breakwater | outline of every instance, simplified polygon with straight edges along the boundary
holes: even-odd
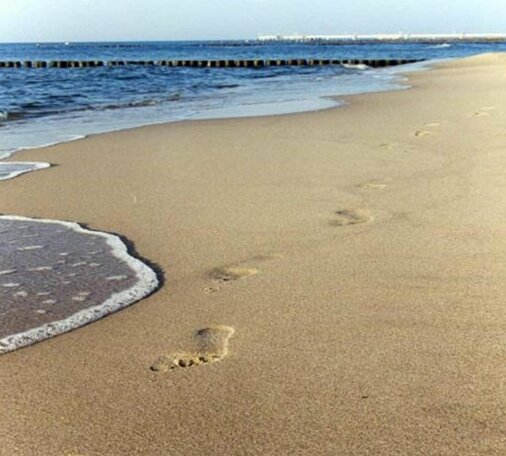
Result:
[[[285,66],[318,66],[339,65],[343,66],[350,65],[365,65],[374,68],[387,67],[419,62],[423,60],[419,59],[317,59],[277,59],[273,60],[255,59],[247,59],[245,60],[112,60],[108,61],[98,60],[70,60],[48,61],[43,60],[37,61],[0,61],[0,69],[19,68],[58,68],[62,69],[75,68],[108,67],[133,66],[155,66],[178,67],[209,68],[255,68]]]

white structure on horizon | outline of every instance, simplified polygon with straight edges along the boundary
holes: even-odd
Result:
[[[397,34],[351,34],[329,35],[307,35],[303,34],[281,35],[258,35],[258,41],[295,41],[299,42],[310,41],[425,41],[448,41],[465,40],[469,41],[476,40],[496,41],[506,40],[506,34],[497,33],[485,34],[471,34],[463,33],[441,34],[419,34],[399,33]]]

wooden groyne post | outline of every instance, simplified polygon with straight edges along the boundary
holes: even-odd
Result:
[[[71,68],[121,67],[126,66],[152,66],[175,67],[214,68],[258,68],[278,66],[310,66],[349,65],[364,65],[374,68],[403,65],[422,61],[423,60],[403,59],[290,59],[267,59],[249,59],[245,60],[160,60],[156,61],[150,60],[130,60],[92,61],[87,60],[71,61],[0,61],[0,69],[23,68],[31,69],[50,68],[66,69]]]

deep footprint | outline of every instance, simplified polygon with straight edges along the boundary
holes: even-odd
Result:
[[[151,365],[150,369],[155,372],[166,372],[170,370],[214,363],[224,358],[228,353],[229,340],[235,332],[235,328],[220,325],[218,326],[213,326],[199,330],[195,334],[195,351],[191,352],[177,352],[170,355],[165,355],[159,358]]]
[[[361,224],[370,222],[374,218],[366,212],[362,210],[356,209],[343,209],[335,212],[335,218],[329,221],[331,226],[345,226],[350,225]]]

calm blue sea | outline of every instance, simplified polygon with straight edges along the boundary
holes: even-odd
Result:
[[[399,72],[407,68],[374,69],[344,68],[338,66],[320,67],[275,67],[256,69],[240,68],[234,69],[179,68],[148,66],[129,66],[76,69],[0,69],[0,157],[7,157],[17,150],[72,140],[91,134],[149,124],[188,119],[244,116],[293,112],[320,109],[336,105],[328,96],[401,88]],[[236,42],[225,46],[211,42],[186,42],[126,43],[109,43],[0,44],[0,60],[160,60],[183,59],[285,59],[294,58],[369,59],[402,58],[435,60],[466,56],[485,52],[506,51],[506,43],[491,44],[461,43],[440,45],[422,44],[360,44],[338,45],[292,44],[260,44],[253,42]],[[35,169],[38,165],[7,165],[0,162],[0,179],[17,176],[25,170]]]

